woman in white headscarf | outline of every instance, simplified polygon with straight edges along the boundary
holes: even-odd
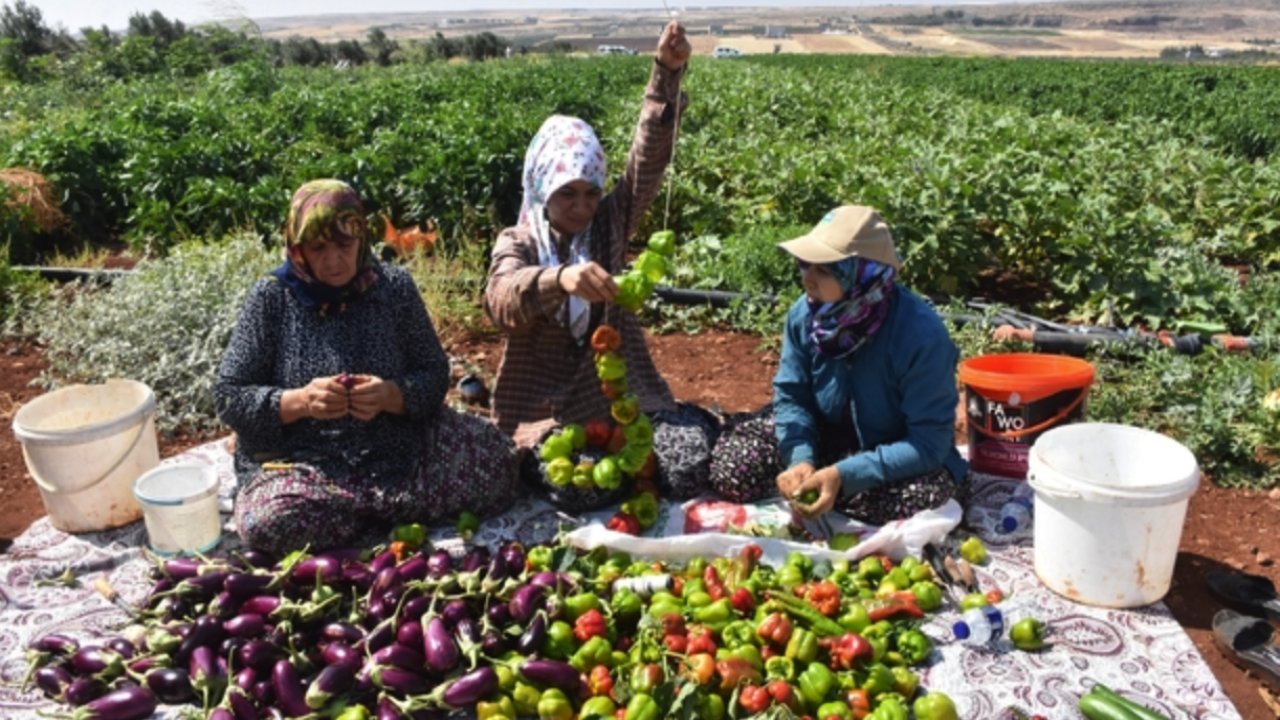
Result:
[[[657,194],[673,146],[677,114],[686,102],[679,85],[692,50],[681,24],[672,21],[659,40],[644,103],[626,164],[610,190],[606,186],[605,154],[593,129],[581,119],[558,115],[547,118],[527,148],[523,177],[523,200],[517,226],[502,231],[495,244],[485,296],[485,310],[508,337],[493,394],[494,417],[500,429],[514,435],[518,445],[532,446],[552,426],[609,416],[609,402],[601,393],[589,341],[592,333],[603,322],[621,333],[628,385],[660,432],[664,416],[680,412],[668,387],[655,368],[634,315],[612,304],[619,290],[612,276],[624,270],[626,248],[639,222]]]

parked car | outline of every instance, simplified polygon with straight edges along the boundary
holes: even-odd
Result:
[[[728,46],[717,46],[712,53],[713,58],[732,58],[741,57],[745,54],[740,50],[736,48]]]

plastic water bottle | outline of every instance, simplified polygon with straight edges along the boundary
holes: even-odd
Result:
[[[952,632],[955,639],[965,645],[970,646],[984,646],[1000,639],[1004,633],[1005,624],[1003,612],[997,607],[988,605],[981,607],[971,608],[963,613],[962,619],[955,622],[952,627]]]
[[[1000,523],[997,530],[1002,533],[1009,533],[1028,529],[1031,523],[1034,504],[1034,490],[1026,481],[1015,485],[1009,500],[1002,506]]]

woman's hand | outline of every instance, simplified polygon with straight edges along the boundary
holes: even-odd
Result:
[[[794,496],[792,496],[792,506],[803,515],[810,517],[816,517],[824,514],[833,508],[838,497],[841,486],[841,480],[838,471],[835,466],[828,466],[809,475],[801,481]],[[811,504],[800,503],[797,498],[810,490],[818,491],[818,498]]]
[[[599,302],[612,301],[618,293],[618,286],[609,272],[596,262],[588,262],[565,266],[559,273],[559,283],[562,290],[569,294],[580,297],[592,303]]]
[[[351,375],[353,384],[349,392],[349,414],[360,421],[369,421],[381,413],[404,414],[404,401],[402,392],[397,383],[371,375]]]
[[[671,21],[665,28],[659,40],[656,54],[657,62],[672,71],[677,71],[684,67],[692,54],[692,47],[686,36],[684,27],[677,21]]]
[[[330,420],[340,418],[348,414],[348,391],[337,376],[315,378],[304,387],[285,391],[281,397],[280,414],[282,423],[287,425],[302,419]]]
[[[780,494],[788,500],[792,500],[800,493],[799,488],[802,482],[814,472],[814,468],[810,463],[802,462],[777,475],[776,483]]]

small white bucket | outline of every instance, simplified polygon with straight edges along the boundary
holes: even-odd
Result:
[[[136,477],[159,464],[154,418],[156,403],[154,393],[147,385],[133,380],[112,379],[101,385],[71,385],[40,396],[20,408],[13,419],[14,434],[22,444],[26,467],[39,489],[52,525],[61,531],[76,533],[104,530],[134,522],[143,514],[131,490]]]
[[[171,555],[181,553],[203,553],[213,549],[221,539],[221,523],[218,498],[218,480],[212,467],[201,463],[184,462],[154,468],[138,478],[134,486],[134,493],[143,508],[146,528],[152,550],[161,555]]]
[[[1194,456],[1184,445],[1163,435],[1133,426],[1102,423],[1080,423],[1053,428],[1037,439],[1028,455],[1028,481],[1036,492],[1034,519],[1034,562],[1036,574],[1050,589],[1072,600],[1096,606],[1127,608],[1158,602],[1169,590],[1189,498],[1198,487],[1200,472]]]

